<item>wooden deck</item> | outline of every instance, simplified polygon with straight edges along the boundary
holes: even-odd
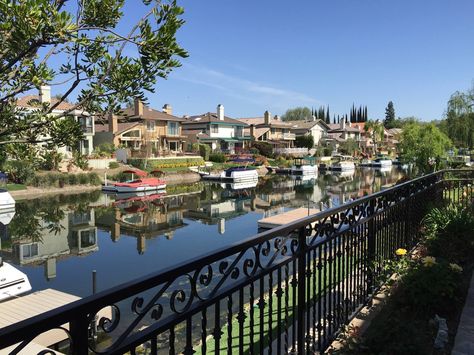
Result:
[[[321,210],[317,209],[309,209],[309,215],[308,212],[308,208],[299,208],[294,210],[293,210],[280,214],[264,218],[258,221],[258,227],[264,229],[269,229],[284,225],[305,217],[318,213]]]
[[[52,289],[45,289],[0,303],[0,329],[7,326],[38,315],[51,310],[65,305],[80,299],[80,297]],[[49,347],[62,341],[68,339],[67,334],[62,329],[53,329],[37,336],[31,344],[34,347]],[[110,306],[99,312],[99,317],[103,316],[112,317]],[[25,354],[38,353],[38,351],[32,352],[34,348],[26,348],[18,354]],[[7,349],[2,349],[0,354],[8,354]],[[69,330],[69,324],[64,324],[63,327]]]

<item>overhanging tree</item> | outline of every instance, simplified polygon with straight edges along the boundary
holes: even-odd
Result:
[[[165,79],[173,69],[180,66],[179,57],[184,58],[188,54],[177,42],[175,35],[184,22],[181,18],[184,10],[171,0],[68,0],[32,0],[18,1],[0,0],[0,146],[11,143],[34,143],[43,142],[56,145],[74,145],[83,136],[79,124],[72,119],[72,112],[77,109],[102,116],[109,112],[119,113],[121,105],[133,97],[146,102],[145,92],[153,92],[158,79]],[[43,85],[60,86],[64,93],[51,103],[36,103],[33,110],[19,109],[15,103],[18,98],[34,89],[38,90]],[[123,7],[127,1],[135,6],[144,9],[142,17],[134,24],[125,29]],[[61,103],[74,100],[75,104],[62,112],[51,115]]]
[[[312,116],[311,111],[308,107],[295,107],[297,108],[289,109],[282,115],[281,119],[284,121],[304,120],[308,120],[313,117]]]

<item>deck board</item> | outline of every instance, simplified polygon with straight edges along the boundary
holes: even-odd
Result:
[[[302,218],[318,213],[320,210],[315,208],[309,209],[309,215],[308,212],[308,208],[299,208],[280,214],[261,219],[258,222],[258,227],[260,228],[269,229],[281,226],[295,221]]]

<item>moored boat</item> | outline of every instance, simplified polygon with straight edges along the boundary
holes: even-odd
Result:
[[[7,190],[1,189],[0,190],[0,212],[14,211],[15,209],[15,201],[11,195]]]
[[[375,158],[377,159],[373,160],[371,166],[374,167],[391,167],[392,165],[392,160],[383,158]]]
[[[330,170],[335,171],[350,171],[355,170],[355,165],[350,156],[337,155],[337,156],[332,157],[336,160],[331,164],[330,169]]]
[[[294,165],[291,167],[290,172],[293,175],[313,175],[317,174],[318,168],[318,167],[315,163],[315,162],[314,158],[310,157],[306,157],[308,158],[303,158],[295,159],[294,161]]]
[[[143,171],[137,169],[135,170],[127,170],[122,172],[132,174],[132,180],[110,184],[105,183],[102,187],[102,190],[106,192],[125,193],[131,193],[151,191],[164,190],[166,187],[166,182],[160,178],[152,177],[146,177],[147,173]],[[157,173],[163,173],[160,171],[153,171],[152,174]],[[135,174],[140,178],[134,179]]]
[[[0,301],[6,300],[27,292],[31,290],[31,285],[26,275],[8,263],[2,261],[0,256]]]
[[[238,166],[240,167],[235,167],[229,168],[225,170],[219,175],[205,175],[201,177],[205,180],[214,181],[235,183],[250,182],[258,182],[258,174],[256,169],[253,169],[242,166]]]

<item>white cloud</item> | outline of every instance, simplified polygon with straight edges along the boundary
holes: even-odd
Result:
[[[312,97],[300,92],[284,89],[242,78],[226,74],[222,72],[211,69],[190,64],[185,64],[182,68],[180,72],[173,75],[176,79],[200,85],[211,87],[218,90],[224,95],[259,105],[264,109],[270,109],[285,110],[291,107],[306,105],[316,106],[324,103]]]

